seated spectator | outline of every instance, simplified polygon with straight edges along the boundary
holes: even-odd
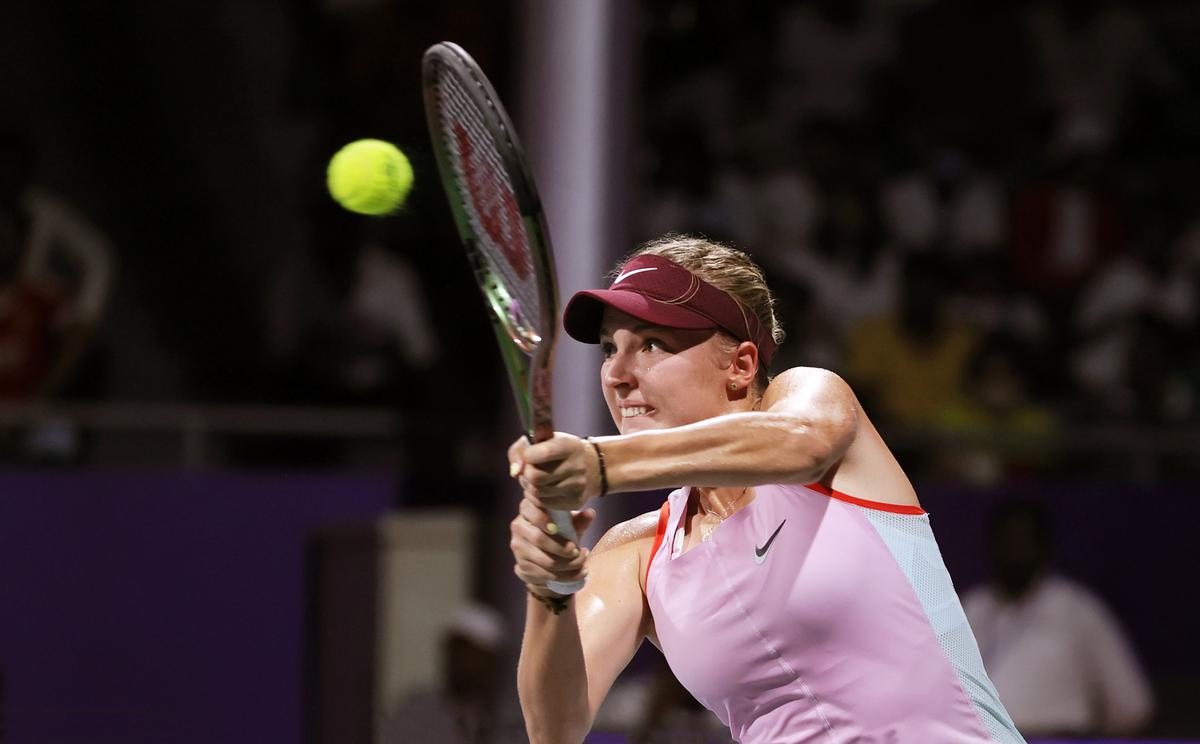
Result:
[[[1180,377],[1184,365],[1182,336],[1194,317],[1197,305],[1197,282],[1161,220],[1148,219],[1130,250],[1105,264],[1083,290],[1071,324],[1076,339],[1068,359],[1075,388],[1080,391],[1079,408],[1090,416],[1151,423],[1180,422],[1192,416],[1196,408],[1188,387]]]
[[[1135,422],[1156,426],[1182,423],[1193,417],[1196,407],[1194,392],[1189,385],[1184,371],[1186,362],[1183,328],[1154,314],[1143,314],[1137,320],[1128,354],[1125,360],[1123,379],[1126,391],[1124,403],[1128,405],[1127,419]]]
[[[823,116],[848,121],[859,119],[868,106],[876,75],[896,54],[894,16],[876,11],[876,4],[858,0],[820,0],[819,2],[791,3],[780,19],[778,55],[788,88],[787,92],[801,118]]]
[[[1152,710],[1151,691],[1130,646],[1109,609],[1090,590],[1052,571],[1053,525],[1044,506],[1027,500],[1001,503],[991,518],[989,547],[995,573],[991,583],[966,593],[963,604],[989,675],[1018,728],[1026,736],[1127,736],[1137,733],[1147,722]]]
[[[94,349],[94,338],[106,306],[112,274],[112,260],[109,242],[86,218],[65,201],[34,185],[34,150],[27,138],[15,133],[0,133],[0,400],[12,402],[46,401],[60,396],[76,380],[79,367],[88,352]],[[2,445],[6,455],[22,461],[67,462],[81,455],[76,429],[69,421],[50,417],[34,422],[28,431],[7,435]]]
[[[1035,346],[1046,344],[1050,339],[1050,323],[1041,305],[1013,282],[1004,256],[999,253],[985,252],[966,255],[957,261],[955,286],[946,300],[952,315],[983,334],[1003,333]]]
[[[1142,11],[1131,4],[1069,0],[1032,3],[1027,12],[1027,28],[1036,56],[1042,97],[1053,112],[1060,127],[1069,127],[1081,118],[1094,121],[1102,133],[1105,144],[1115,140],[1128,101],[1136,83],[1146,83],[1161,95],[1178,90],[1182,78],[1158,45]]]
[[[1108,258],[1119,253],[1125,242],[1125,210],[1106,183],[1108,154],[1102,134],[1094,123],[1080,122],[1062,134],[1052,147],[1050,169],[1046,176],[1020,189],[1014,198],[1011,255],[1014,275],[1023,286],[1065,313],[1073,305],[1082,286]]]
[[[757,200],[761,207],[755,256],[772,276],[791,283],[806,285],[811,291],[813,307],[830,322],[838,335],[845,336],[864,319],[893,311],[897,302],[902,256],[885,243],[874,185],[859,174],[852,133],[837,122],[813,120],[802,128],[801,158],[789,169],[777,171],[765,179]]]
[[[1007,201],[1003,186],[998,179],[974,167],[965,152],[951,147],[937,149],[922,167],[901,174],[883,185],[881,201],[889,238],[904,247],[944,245],[951,254],[992,252],[1008,240]]]
[[[1031,357],[1028,347],[1013,336],[997,333],[986,338],[972,357],[966,372],[966,395],[962,404],[949,407],[942,412],[941,426],[948,434],[968,436],[946,452],[942,467],[948,473],[979,484],[990,484],[1043,470],[1049,461],[1048,445],[1055,428],[1055,420],[1050,411],[1035,402],[1030,395],[1029,375],[1025,369],[1025,360]]]
[[[424,379],[441,357],[429,299],[404,242],[392,233],[402,223],[375,224],[325,204],[314,211],[307,238],[277,268],[267,295],[267,348],[282,375],[299,378],[302,388],[297,392],[310,400],[381,404],[405,399],[418,379]]]
[[[32,145],[18,134],[0,134],[0,250],[3,275],[0,279],[0,326],[0,397],[18,401],[52,397],[69,381],[77,363],[92,341],[107,302],[112,273],[111,251],[108,240],[85,217],[64,201],[34,185],[34,159]]]
[[[910,428],[931,429],[938,425],[947,409],[963,405],[966,366],[977,345],[976,334],[947,315],[943,300],[946,278],[944,261],[933,252],[910,255],[906,260],[898,310],[862,321],[850,335],[846,373],[879,421]]]
[[[439,687],[411,692],[393,708],[382,723],[380,741],[384,744],[407,744],[411,742],[436,742],[448,744],[471,744],[502,743],[510,740],[505,733],[521,725],[510,685],[503,685],[501,674],[505,632],[502,619],[496,611],[485,605],[474,603],[461,607],[448,622],[443,635],[441,681]]]

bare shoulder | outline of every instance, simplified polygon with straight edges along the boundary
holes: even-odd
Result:
[[[609,529],[593,548],[593,579],[602,573],[610,577],[631,580],[640,590],[641,594],[645,594],[645,573],[650,560],[659,521],[659,512],[655,510],[620,523]],[[646,631],[653,636],[653,630]]]
[[[778,404],[792,402],[803,404],[824,403],[856,407],[857,401],[849,385],[837,374],[827,369],[812,367],[792,367],[773,377],[764,395],[762,406],[764,410],[770,410]]]
[[[593,554],[597,555],[621,548],[637,552],[642,547],[648,549],[653,540],[656,533],[659,516],[658,510],[648,512],[613,526],[602,537],[593,548]]]

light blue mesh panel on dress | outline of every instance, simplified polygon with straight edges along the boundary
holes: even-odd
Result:
[[[910,582],[946,654],[991,738],[1001,744],[1025,744],[986,674],[978,647],[935,540],[927,515],[906,515],[857,506],[876,529]]]

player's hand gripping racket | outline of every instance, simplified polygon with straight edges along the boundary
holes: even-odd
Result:
[[[490,314],[527,437],[536,444],[553,436],[551,413],[551,379],[558,314],[558,295],[551,245],[540,201],[515,130],[492,86],[473,59],[461,47],[447,41],[428,48],[423,59],[423,92],[427,120],[441,177],[461,237]],[[549,513],[564,539],[579,544],[569,512],[553,510]],[[575,593],[584,582],[548,582],[549,589],[561,594]]]

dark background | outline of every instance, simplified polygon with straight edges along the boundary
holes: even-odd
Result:
[[[1060,525],[1059,565],[1107,599],[1124,623],[1154,683],[1160,708],[1149,734],[1200,736],[1200,653],[1194,640],[1197,465],[1200,453],[1200,316],[1186,300],[1200,288],[1199,10],[1192,2],[772,2],[745,4],[643,0],[618,21],[637,41],[633,152],[623,154],[621,182],[639,208],[626,219],[635,243],[669,229],[700,232],[745,246],[768,270],[791,341],[788,362],[827,365],[849,378],[918,485],[957,585],[968,588],[986,577],[982,537],[987,509],[1004,497],[1030,497],[1048,505]],[[500,366],[434,172],[421,106],[418,60],[428,44],[453,39],[473,53],[516,114],[538,92],[520,88],[521,33],[537,3],[252,1],[88,2],[9,0],[0,9],[0,132],[33,160],[36,184],[78,209],[108,240],[113,281],[90,343],[64,383],[50,391],[5,393],[0,543],[0,669],[7,698],[60,705],[21,676],[28,668],[115,663],[92,648],[18,646],[69,635],[121,638],[167,621],[177,589],[161,589],[159,614],[131,623],[135,600],[104,599],[105,623],[87,626],[88,580],[62,580],[85,565],[136,579],[164,548],[135,538],[199,520],[195,553],[219,548],[231,574],[264,566],[262,551],[282,550],[255,591],[221,583],[203,603],[214,622],[242,594],[300,638],[303,535],[325,523],[438,504],[464,504],[502,541],[510,495],[497,484],[504,446],[514,431]],[[957,370],[967,407],[931,405],[922,421],[888,409],[886,385],[853,360],[864,343],[821,287],[866,287],[887,262],[924,269],[923,296],[935,314],[966,320],[974,354]],[[324,193],[324,163],[343,143],[367,135],[395,141],[412,159],[418,183],[403,213],[382,222],[347,214]],[[1002,227],[971,243],[945,231],[911,241],[887,215],[888,196],[915,173],[948,203],[978,175],[991,186]],[[394,319],[355,310],[369,245],[419,288],[402,311],[437,341],[431,353],[415,357]],[[1066,182],[1091,199],[1093,237],[1066,276],[1045,268],[1047,189]],[[1074,60],[1057,69],[1030,29],[1037,13],[1057,13],[1069,30],[1118,12],[1118,44],[1098,49],[1094,79]],[[185,437],[186,424],[131,426],[128,419],[175,415],[183,404],[208,416],[206,456],[187,465],[164,440]],[[1010,410],[980,414],[985,350],[993,351],[1022,392]],[[291,431],[281,405],[329,420],[336,409],[384,416],[372,431]],[[299,685],[281,695],[252,738],[295,738],[302,728]],[[205,650],[145,679],[195,678],[195,659],[257,642],[252,634],[193,638]],[[45,409],[74,432],[68,447],[30,446]],[[1103,112],[1064,109],[1063,81],[1090,81]],[[303,665],[298,640],[256,669],[280,682]],[[865,301],[895,311],[907,287],[899,274]],[[182,730],[177,717],[220,701],[163,703],[165,733]],[[824,101],[812,76],[845,72],[862,68]],[[862,55],[827,58],[795,39],[825,39],[836,52],[861,43]],[[634,513],[657,507],[655,497],[619,496],[611,511]],[[981,321],[981,297],[1005,319],[1028,311],[1036,331],[1008,321]],[[480,578],[477,595],[501,605],[516,589]],[[17,719],[44,721],[25,709],[9,713],[8,739],[24,742]],[[487,551],[481,548],[480,577],[504,576]],[[232,542],[225,530],[249,520],[261,528]],[[105,677],[79,666],[76,692]],[[216,406],[233,410],[238,424],[213,424]],[[1112,308],[1100,323],[1080,321],[1094,305]],[[279,596],[259,589],[276,581],[297,581]],[[254,472],[283,480],[245,486]],[[134,535],[111,531],[125,514]],[[804,256],[818,256],[818,268],[796,269]],[[105,550],[138,543],[137,556]],[[875,9],[885,41],[870,35]],[[209,681],[237,673],[211,667]],[[633,245],[612,246],[608,263]]]

